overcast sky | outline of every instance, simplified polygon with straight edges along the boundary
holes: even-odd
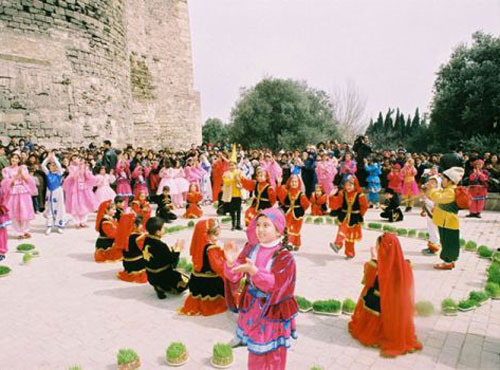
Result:
[[[306,80],[309,85],[330,92],[345,85],[352,80],[367,102],[366,116],[370,117],[389,107],[400,107],[403,112],[412,114],[417,106],[423,111],[428,111],[435,74],[441,64],[447,61],[454,47],[463,42],[469,42],[471,34],[477,30],[500,35],[500,0],[188,0],[189,4],[194,60],[195,87],[201,94],[203,123],[208,117],[217,117],[227,121],[239,94],[240,87],[250,87],[266,76]]]

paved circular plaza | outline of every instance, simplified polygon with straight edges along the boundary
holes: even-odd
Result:
[[[236,315],[229,313],[208,317],[185,317],[175,313],[185,298],[170,296],[165,300],[158,300],[152,286],[124,283],[115,277],[122,264],[97,264],[92,260],[96,235],[93,227],[84,230],[68,228],[63,235],[44,236],[44,220],[39,214],[32,225],[33,241],[42,255],[27,266],[21,264],[22,255],[14,252],[19,240],[9,240],[10,251],[4,263],[14,269],[10,276],[0,279],[0,311],[2,315],[0,343],[0,369],[67,369],[70,365],[79,364],[84,369],[116,369],[116,354],[119,348],[133,348],[140,355],[144,370],[165,368],[165,349],[171,341],[183,341],[187,346],[191,359],[183,369],[208,369],[213,343],[230,340],[234,335]],[[391,359],[381,358],[377,350],[363,347],[349,335],[347,328],[348,316],[332,317],[300,314],[297,321],[299,339],[293,342],[288,354],[288,369],[309,369],[315,364],[327,369],[443,369],[447,368],[500,369],[500,301],[491,301],[475,310],[447,318],[439,313],[440,301],[449,296],[459,300],[484,286],[488,262],[477,257],[475,253],[461,251],[457,268],[451,271],[435,271],[431,266],[438,258],[421,256],[420,251],[426,243],[419,239],[401,238],[406,257],[412,261],[415,279],[416,301],[430,300],[438,311],[433,317],[415,319],[418,338],[423,342],[424,348],[422,352]],[[336,232],[336,226],[304,224],[302,234],[303,248],[295,255],[298,268],[296,294],[313,300],[324,298],[357,299],[360,294],[363,265],[369,258],[369,249],[375,242],[378,232],[364,230],[364,239],[356,248],[356,258],[348,262],[327,247]],[[500,247],[500,213],[485,212],[482,220],[461,218],[461,236],[495,248]],[[398,226],[425,230],[425,222],[416,209]],[[222,240],[235,240],[241,247],[246,240],[244,232],[231,232],[228,225],[223,225]],[[186,239],[187,249],[182,253],[187,257],[192,228],[163,237],[169,245],[179,238]],[[235,349],[235,369],[246,369],[247,350]],[[378,221],[378,213],[370,209],[365,221]],[[204,207],[206,215],[215,216],[213,207]],[[186,224],[186,220],[179,220],[178,224]]]

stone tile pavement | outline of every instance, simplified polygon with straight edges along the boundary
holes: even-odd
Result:
[[[2,319],[0,325],[0,369],[16,370],[35,369],[66,369],[73,364],[79,364],[85,369],[115,369],[118,348],[131,347],[139,353],[145,370],[166,368],[164,358],[166,346],[172,341],[184,341],[190,353],[190,360],[184,369],[208,369],[213,343],[232,339],[235,327],[235,315],[228,313],[208,318],[178,316],[175,311],[182,305],[183,297],[172,297],[160,302],[149,285],[139,285],[120,282],[115,276],[122,266],[118,264],[98,265],[92,261],[96,234],[92,228],[85,230],[67,229],[63,235],[43,235],[43,218],[39,215],[33,223],[34,242],[42,255],[28,266],[21,265],[21,254],[14,253],[18,240],[9,240],[10,251],[4,264],[13,267],[13,274],[0,280],[0,311]],[[327,369],[500,369],[500,301],[490,301],[478,309],[452,317],[437,315],[427,318],[415,318],[417,334],[425,346],[422,352],[391,359],[381,358],[377,350],[364,348],[347,333],[348,316],[330,317],[302,313],[298,318],[299,340],[293,341],[288,356],[288,369],[310,369],[315,363]],[[310,299],[351,297],[356,300],[360,292],[363,263],[369,259],[369,250],[379,233],[374,231],[364,231],[364,240],[356,247],[357,255],[353,261],[347,261],[327,248],[337,229],[332,225],[304,225],[303,229],[303,248],[296,255],[298,270],[296,293]],[[436,271],[431,268],[435,258],[421,256],[420,251],[426,244],[421,240],[401,238],[405,254],[413,262],[416,288],[416,300],[430,300],[439,309],[441,300],[449,296],[458,299],[465,297],[470,290],[482,288],[486,278],[485,271],[488,263],[469,252],[462,252],[457,268],[452,271]],[[494,247],[500,246],[500,213],[486,212],[481,220],[461,218],[463,237]],[[425,230],[425,222],[415,209],[399,226]],[[224,224],[222,239],[232,239],[242,246],[246,239],[243,232],[232,232]],[[234,369],[246,369],[246,349],[236,349]],[[191,230],[164,237],[168,244],[184,237],[189,245]],[[377,211],[369,210],[366,222],[378,220]],[[214,215],[213,207],[205,207],[207,214]]]

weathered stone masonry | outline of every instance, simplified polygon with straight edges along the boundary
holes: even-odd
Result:
[[[83,145],[109,138],[119,146],[128,143],[150,147],[186,148],[192,143],[201,143],[201,125],[199,95],[193,88],[192,56],[187,0],[0,0],[0,135],[32,135],[41,143],[51,146],[68,145]]]

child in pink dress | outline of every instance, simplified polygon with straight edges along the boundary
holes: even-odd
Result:
[[[105,166],[101,166],[98,173],[95,177],[97,182],[97,189],[95,190],[95,194],[97,201],[99,205],[103,202],[109,200],[114,200],[116,194],[111,187],[110,184],[114,183],[116,179],[113,174],[107,174]]]
[[[403,177],[402,192],[403,197],[407,200],[407,206],[404,212],[408,212],[412,209],[414,202],[414,198],[420,193],[418,187],[415,177],[417,175],[417,171],[414,165],[414,161],[410,157],[405,164],[401,172]]]
[[[8,249],[7,226],[11,223],[8,209],[5,204],[5,200],[2,189],[0,186],[0,261],[4,260],[6,252],[7,254]]]
[[[129,163],[125,159],[121,159],[118,163],[116,169],[117,186],[116,193],[121,196],[128,200],[128,198],[133,196],[131,185],[131,176]]]
[[[180,163],[177,159],[175,162],[175,167],[171,169],[172,173],[173,180],[175,184],[175,188],[178,192],[173,194],[172,187],[170,191],[172,198],[173,204],[179,208],[184,206],[184,202],[186,199],[189,188],[189,183],[186,179],[185,173],[184,169],[180,165]]]
[[[69,169],[69,174],[64,183],[63,188],[65,192],[66,206],[67,213],[72,215],[77,228],[81,228],[89,227],[86,225],[88,214],[95,211],[96,211],[99,205],[92,189],[96,185],[97,181],[96,177],[90,171],[87,164],[75,155]]]
[[[137,165],[134,170],[132,176],[135,181],[134,190],[134,197],[138,197],[140,193],[145,193],[147,198],[149,196],[149,192],[147,183],[147,179],[150,171],[148,167],[144,167],[140,165]]]
[[[252,220],[247,230],[248,242],[239,254],[234,242],[227,242],[224,248],[226,263],[224,270],[226,294],[225,295],[229,308],[233,310],[239,309],[238,325],[236,332],[236,338],[230,343],[234,347],[241,345],[247,346],[249,352],[248,361],[248,370],[278,370],[286,368],[286,357],[291,338],[296,339],[295,319],[298,309],[294,294],[296,274],[296,266],[293,256],[286,247],[286,240],[285,229],[286,223],[285,216],[281,210],[276,208],[271,208],[262,211],[260,215]],[[237,306],[234,301],[234,293],[237,289],[240,281],[246,275],[246,281]]]
[[[3,179],[1,185],[5,199],[5,205],[9,212],[13,227],[19,239],[30,238],[29,227],[30,221],[34,219],[35,215],[31,196],[37,192],[35,181],[29,174],[26,165],[19,166],[20,158],[18,154],[12,154],[10,159],[11,165],[2,170]]]

